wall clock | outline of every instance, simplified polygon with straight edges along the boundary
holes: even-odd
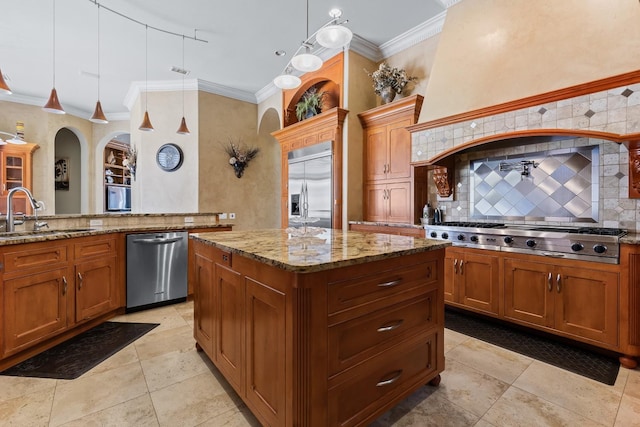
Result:
[[[161,146],[158,150],[156,157],[157,164],[161,167],[160,168],[166,171],[174,171],[180,168],[183,162],[183,153],[180,147],[174,144],[169,143]]]

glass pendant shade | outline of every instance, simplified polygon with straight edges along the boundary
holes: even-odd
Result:
[[[305,53],[294,56],[291,60],[291,63],[293,67],[300,71],[305,72],[310,72],[315,71],[321,68],[323,63],[322,59],[315,55],[310,53]]]
[[[316,41],[322,46],[328,48],[340,48],[346,45],[351,41],[353,34],[347,27],[340,25],[330,25],[318,31],[316,35]]]
[[[89,120],[94,123],[104,124],[108,123],[108,121],[105,116],[102,109],[100,100],[99,102],[98,100],[96,104],[95,110],[92,117]]]
[[[5,94],[9,95],[13,93],[12,92],[7,84],[1,71],[0,69],[0,94]]]
[[[142,131],[153,131],[154,129],[150,121],[148,111],[145,110],[143,121],[139,127],[138,129]]]
[[[185,117],[183,115],[181,122],[181,123],[176,133],[184,135],[189,135],[190,133],[186,123]]]
[[[43,108],[43,110],[50,113],[59,114],[66,114],[60,103],[58,99],[57,92],[54,87],[51,92],[50,96],[47,102]]]
[[[301,84],[301,80],[299,77],[289,74],[283,74],[274,78],[273,82],[275,86],[281,89],[293,89],[299,87]]]

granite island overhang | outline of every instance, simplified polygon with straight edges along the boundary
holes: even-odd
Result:
[[[260,421],[265,425],[302,426],[366,425],[425,384],[438,385],[444,365],[444,252],[449,242],[393,235],[303,227],[299,229],[258,230],[195,234],[190,239],[190,276],[194,286],[194,334],[198,348],[204,351]]]

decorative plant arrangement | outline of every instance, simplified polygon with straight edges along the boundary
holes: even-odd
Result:
[[[316,87],[311,87],[304,93],[300,101],[296,105],[296,116],[298,119],[298,121],[311,117],[321,112],[322,105],[325,92],[317,92]]]
[[[135,146],[130,145],[127,149],[126,154],[125,152],[125,157],[122,162],[123,166],[127,167],[135,181],[136,176],[137,154],[137,150]]]
[[[256,147],[252,148],[246,148],[242,143],[230,140],[224,148],[226,153],[229,155],[229,163],[234,169],[235,174],[237,178],[241,178],[244,172],[244,170],[248,165],[249,161],[256,157],[259,152],[259,148]]]
[[[386,62],[382,62],[377,70],[371,73],[365,69],[364,71],[372,78],[374,91],[377,95],[381,96],[383,103],[391,102],[395,97],[396,94],[400,94],[408,83],[417,81],[417,77],[408,76],[405,70],[394,67],[390,67]]]

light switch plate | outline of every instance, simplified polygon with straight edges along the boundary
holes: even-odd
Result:
[[[236,219],[236,214],[234,213],[229,213],[229,219]]]
[[[103,221],[100,219],[93,219],[89,221],[89,226],[92,227],[102,226],[103,225]]]
[[[219,219],[227,219],[227,213],[220,213],[219,215]]]
[[[192,217],[185,217],[184,219],[184,223],[192,223],[194,222],[194,218]]]

